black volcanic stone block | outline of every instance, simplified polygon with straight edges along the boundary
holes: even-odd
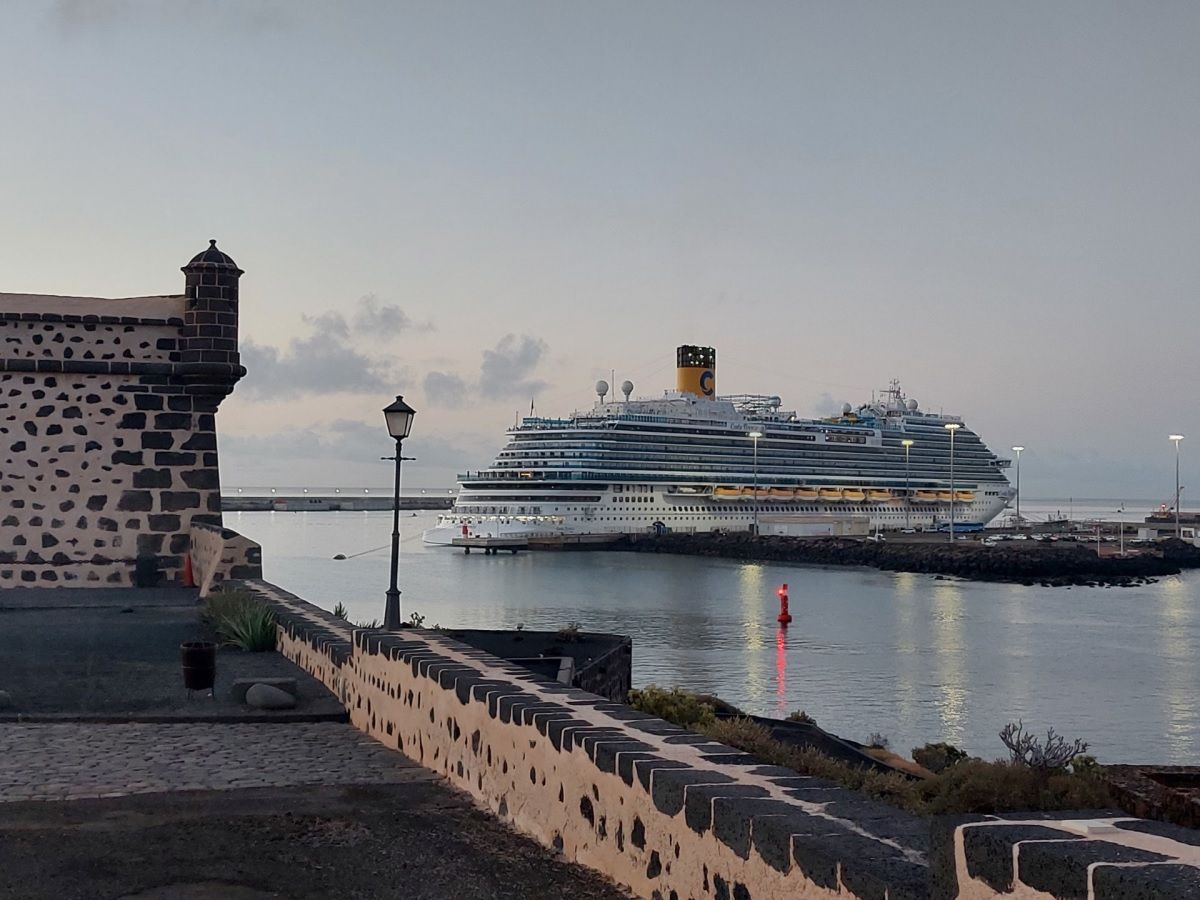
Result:
[[[1088,866],[1095,863],[1150,862],[1165,862],[1168,858],[1158,854],[1097,840],[1068,840],[1060,842],[1023,844],[1018,850],[1017,877],[1028,886],[1067,900],[1088,900]]]
[[[724,785],[701,785],[685,785],[684,793],[685,797],[684,801],[685,823],[694,831],[701,834],[712,829],[714,813],[713,803],[716,798],[761,799],[768,797],[768,792],[760,786],[732,784]]]
[[[155,489],[168,488],[172,486],[172,475],[168,469],[160,469],[146,468],[133,473],[133,487],[138,488],[146,488]],[[140,458],[141,452],[136,455]]]
[[[572,717],[568,714],[565,718],[553,717],[546,720],[546,735],[556,750],[561,751],[564,731],[587,726],[585,721]]]
[[[529,704],[522,708],[520,723],[527,726],[536,724],[537,717],[557,713],[570,716],[570,710],[563,705],[542,701]],[[544,729],[539,729],[544,734]]]
[[[848,834],[848,828],[822,816],[808,814],[783,801],[769,800],[729,801],[717,800],[714,809],[714,832],[717,837],[741,855],[743,846],[752,845],[767,864],[781,872],[789,872],[793,862],[793,839],[797,836],[812,838],[836,838]],[[782,808],[773,805],[781,802]],[[821,886],[830,886],[822,881]]]
[[[569,751],[579,746],[587,754],[589,746],[599,739],[612,739],[622,737],[623,733],[615,729],[604,726],[589,725],[585,727],[563,731],[563,751]]]
[[[200,496],[198,492],[184,491],[163,491],[161,495],[161,507],[164,512],[171,512],[195,509],[200,506]]]
[[[664,743],[671,744],[698,745],[711,743],[709,738],[693,733],[685,732],[680,734],[669,736],[664,738]]]
[[[1013,847],[1017,842],[1033,840],[1071,840],[1074,836],[1061,830],[1040,826],[997,824],[973,824],[963,829],[963,843],[968,875],[982,881],[998,892],[1012,891],[1014,880]]]
[[[151,493],[145,490],[123,491],[117,505],[117,509],[123,511],[148,511],[152,508],[153,500]]]
[[[662,769],[685,769],[690,770],[694,767],[680,761],[655,757],[648,760],[635,760],[633,764],[634,772],[644,791],[650,794],[655,772]]]
[[[1094,900],[1180,900],[1200,898],[1200,867],[1188,865],[1168,864],[1133,867],[1097,866],[1093,873]]]
[[[884,860],[858,860],[842,863],[841,876],[843,883],[853,895],[863,900],[929,900],[931,888],[931,872],[929,866],[916,863],[898,857]]]
[[[724,774],[690,767],[686,769],[655,769],[651,781],[651,796],[656,808],[665,815],[674,816],[684,809],[685,801],[685,792],[688,786],[703,784],[731,784],[734,780]]]
[[[169,449],[173,446],[175,438],[173,434],[169,432],[165,432],[143,431],[141,435],[141,445],[143,449]]]
[[[1151,820],[1131,819],[1114,823],[1118,829],[1142,833],[1162,837],[1185,844],[1195,846],[1200,846],[1200,830],[1192,829],[1169,823]]]
[[[610,741],[598,741],[591,746],[591,759],[600,771],[615,774],[617,769],[618,759],[624,753],[646,752],[652,749],[650,745],[632,738],[623,738]]]

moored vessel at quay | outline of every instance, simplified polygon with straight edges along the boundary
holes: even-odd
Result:
[[[456,505],[423,535],[428,544],[449,544],[458,537],[539,537],[746,530],[756,525],[765,534],[849,534],[881,529],[944,527],[951,518],[964,528],[980,528],[1005,508],[1014,492],[1003,472],[1011,461],[996,456],[959,417],[924,411],[894,383],[876,400],[827,418],[809,419],[784,410],[779,396],[716,394],[716,350],[687,345],[677,348],[677,388],[656,399],[632,399],[633,383],[622,384],[623,400],[611,398],[609,384],[599,381],[593,408],[560,419],[529,415],[508,432],[508,441],[488,469],[460,474]]]

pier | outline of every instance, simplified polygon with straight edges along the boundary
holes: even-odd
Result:
[[[625,542],[628,536],[621,534],[593,534],[573,535],[570,534],[522,537],[466,536],[453,539],[451,543],[453,547],[461,547],[468,555],[472,549],[481,550],[487,555],[493,555],[503,551],[509,551],[514,554],[522,550],[587,550],[610,549]]]
[[[393,511],[394,503],[391,492],[382,489],[376,494],[310,494],[232,495],[226,494],[221,497],[221,511]],[[452,494],[400,497],[400,507],[401,511],[432,510],[446,510],[452,507],[455,499]]]

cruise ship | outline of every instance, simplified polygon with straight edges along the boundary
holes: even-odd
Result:
[[[765,534],[859,534],[886,529],[945,530],[950,523],[963,530],[979,529],[1007,506],[1014,492],[1004,474],[1011,461],[995,455],[959,417],[925,411],[894,382],[876,400],[827,418],[803,418],[783,409],[779,396],[716,394],[716,350],[687,344],[677,349],[676,388],[655,399],[630,399],[635,385],[625,380],[617,400],[604,380],[596,384],[597,400],[589,410],[558,419],[531,415],[508,431],[508,442],[488,468],[460,475],[457,502],[423,537],[428,544],[449,544],[458,537],[527,537],[757,530]]]

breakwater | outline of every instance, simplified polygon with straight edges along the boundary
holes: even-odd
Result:
[[[876,542],[842,538],[803,538],[780,536],[753,536],[747,533],[705,533],[628,537],[619,548],[642,552],[684,554],[751,561],[871,567],[887,571],[900,571],[953,576],[976,580],[1057,586],[1080,585],[1130,585],[1200,566],[1200,549],[1174,539],[1134,556],[1100,557],[1088,545],[1032,543],[988,548],[976,543]]]

